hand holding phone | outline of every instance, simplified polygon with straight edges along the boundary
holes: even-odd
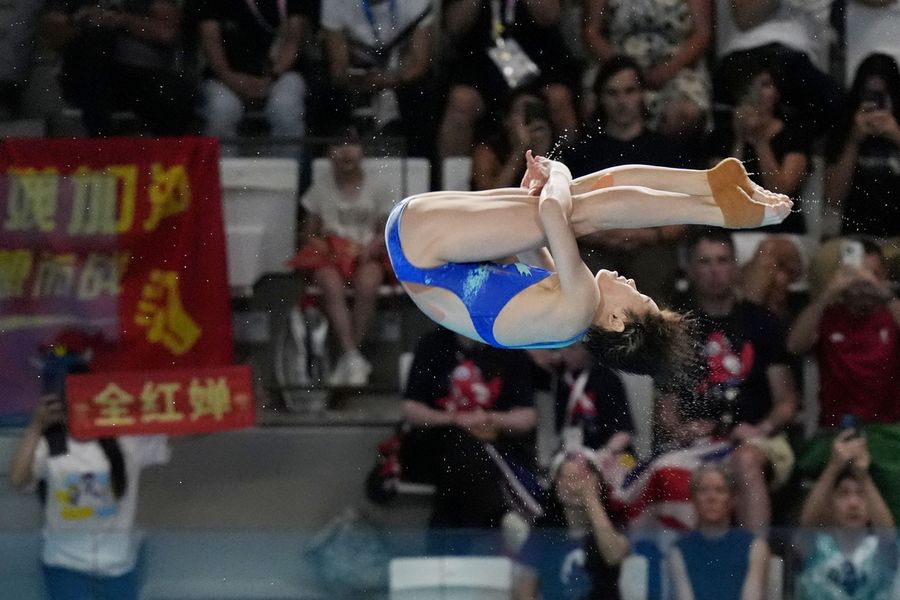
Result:
[[[850,414],[846,414],[841,417],[839,428],[841,433],[845,435],[845,439],[850,439],[862,436],[861,435],[860,427],[858,418],[854,415]]]
[[[855,268],[862,268],[865,252],[862,242],[855,240],[842,240],[840,246],[840,256],[841,264]]]
[[[36,409],[34,417],[35,423],[43,430],[53,425],[62,424],[66,422],[66,409],[64,401],[56,394],[47,394],[42,396]]]

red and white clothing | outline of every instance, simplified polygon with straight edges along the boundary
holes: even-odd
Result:
[[[819,328],[818,356],[820,376],[820,426],[836,427],[843,415],[852,414],[864,422],[895,422],[900,415],[900,330],[889,311],[883,307],[867,315],[855,315],[841,305],[828,307],[823,316]]]

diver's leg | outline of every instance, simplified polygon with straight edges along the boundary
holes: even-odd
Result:
[[[769,192],[749,180],[742,164],[735,159],[725,159],[712,169],[699,171],[638,165],[630,165],[601,171],[595,182],[595,190],[575,195],[576,214],[572,217],[577,236],[604,229],[658,226],[672,224],[703,224],[737,228],[756,227],[780,222],[788,215],[792,203],[786,196]],[[670,200],[664,204],[661,199]]]
[[[753,198],[739,188],[729,189],[728,194],[696,195],[663,191],[646,187],[617,185],[577,196],[574,200],[574,211],[571,221],[573,230],[578,237],[603,230],[627,228],[638,228],[680,224],[692,224],[731,227],[732,228],[753,227],[781,222],[790,213],[791,203],[786,197],[763,198],[761,194],[755,193]]]

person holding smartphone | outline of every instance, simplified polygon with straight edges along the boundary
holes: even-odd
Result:
[[[885,600],[890,597],[898,561],[898,549],[893,529],[895,522],[889,508],[869,473],[872,461],[865,438],[849,427],[834,438],[829,460],[803,505],[800,521],[802,528],[794,546],[802,554],[803,566],[796,583],[795,596],[798,600],[845,599]]]
[[[826,146],[826,160],[825,197],[828,204],[841,212],[841,234],[864,234],[879,237],[891,237],[900,235],[900,124],[900,69],[894,58],[885,54],[870,54],[858,67],[843,116]]]
[[[806,178],[810,163],[811,141],[807,132],[797,124],[796,115],[789,114],[783,102],[785,76],[773,63],[761,62],[750,68],[729,124],[720,123],[712,135],[713,154],[710,165],[728,155],[743,161],[753,180],[768,189],[796,198]],[[793,213],[779,225],[767,227],[765,231],[801,234],[807,232],[801,206],[801,210]]]
[[[798,355],[815,350],[818,359],[820,378],[820,426],[835,427],[844,413],[853,413],[863,422],[896,422],[900,416],[897,407],[900,402],[900,384],[895,375],[900,371],[900,302],[889,284],[883,255],[879,246],[871,241],[842,239],[825,243],[811,262],[810,281],[813,299],[800,313],[792,326],[787,339],[788,350]]]
[[[140,470],[145,466],[168,463],[170,451],[166,436],[125,436],[92,440],[76,440],[67,434],[64,392],[61,388],[46,394],[40,399],[30,423],[19,442],[10,465],[9,480],[14,487],[37,491],[44,505],[43,548],[41,558],[48,597],[52,600],[77,598],[95,600],[136,600],[138,596],[138,557],[140,538],[134,528]]]
[[[500,111],[497,126],[485,125],[481,127],[480,138],[473,152],[471,184],[474,191],[517,186],[526,170],[525,151],[531,149],[536,155],[545,155],[550,152],[553,140],[548,108],[544,101],[540,96],[528,91],[520,91],[512,95],[504,110]]]

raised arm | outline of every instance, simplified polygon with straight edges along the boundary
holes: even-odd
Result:
[[[829,305],[837,301],[846,289],[860,279],[859,273],[851,267],[841,266],[833,275],[822,292],[805,307],[797,317],[792,325],[787,338],[787,350],[794,354],[802,354],[810,351],[818,341],[819,329],[823,316]]]
[[[836,437],[832,445],[832,451],[827,464],[804,502],[800,519],[801,527],[816,527],[833,525],[830,500],[838,476],[847,465],[852,465],[863,492],[866,502],[871,523],[875,527],[881,529],[892,529],[895,523],[891,512],[870,475],[871,457],[864,437],[855,436],[850,432],[844,432]]]
[[[46,428],[52,424],[63,422],[65,415],[65,407],[55,394],[45,396],[41,398],[30,423],[15,450],[10,465],[9,480],[14,487],[21,488],[28,486],[33,480],[32,466],[36,450]]]
[[[764,600],[766,596],[767,567],[770,555],[768,544],[761,538],[757,538],[752,544],[750,550],[748,569],[741,592],[741,600]]]
[[[607,0],[583,0],[582,9],[584,21],[582,27],[582,36],[587,50],[592,56],[601,61],[609,60],[616,52],[604,33],[607,20]]]
[[[592,294],[597,297],[598,292],[591,272],[583,262],[569,221],[573,208],[570,189],[571,175],[567,167],[561,163],[554,161],[549,161],[549,177],[541,192],[539,207],[539,214],[548,242],[550,253],[556,266],[561,288],[566,295],[583,294]]]

